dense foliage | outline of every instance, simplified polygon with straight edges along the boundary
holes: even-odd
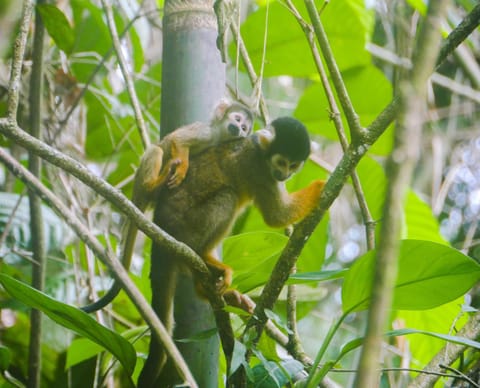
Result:
[[[478,27],[457,53],[446,60],[431,79],[429,109],[422,142],[422,153],[404,203],[398,273],[382,359],[384,387],[404,387],[416,374],[407,375],[393,368],[423,369],[447,342],[466,346],[453,368],[479,383],[479,341],[456,334],[478,312],[480,268],[479,231],[480,198],[479,137],[476,125],[480,118],[480,97],[479,34]],[[25,186],[3,167],[0,200],[0,284],[0,365],[2,386],[21,385],[27,380],[28,306],[46,312],[42,344],[44,386],[74,386],[94,381],[127,386],[136,379],[147,350],[147,326],[126,295],[122,292],[110,308],[93,319],[70,305],[83,306],[89,297],[109,288],[111,276],[61,217],[44,204],[43,223],[48,259],[45,295],[25,286],[30,283],[32,239]],[[130,99],[114,52],[102,5],[98,1],[74,0],[57,5],[42,4],[36,7],[49,35],[44,55],[43,141],[82,162],[95,174],[130,196],[133,173],[143,150]],[[373,226],[375,241],[382,239],[380,227],[386,211],[385,194],[389,181],[384,162],[393,149],[393,124],[371,147],[356,169],[372,222],[365,218],[349,181],[303,249],[288,284],[296,284],[297,328],[307,355],[321,365],[320,374],[345,386],[352,384],[371,296],[375,249],[369,250],[365,229]],[[263,75],[262,91],[272,117],[291,114],[305,123],[319,148],[300,173],[288,182],[289,190],[297,190],[316,178],[327,178],[343,154],[328,102],[304,30],[286,4],[293,4],[305,21],[309,20],[303,1],[243,2],[241,33],[254,69]],[[336,62],[361,125],[367,127],[393,99],[399,73],[407,65],[416,30],[426,11],[422,0],[395,6],[388,1],[332,0],[320,14]],[[159,137],[160,107],[161,85],[161,22],[163,2],[118,1],[114,16],[151,140]],[[223,260],[234,268],[234,287],[256,298],[289,239],[283,231],[267,228],[257,210],[250,208],[238,221],[231,236],[223,244]],[[116,207],[61,168],[44,163],[42,182],[93,232],[106,250],[115,251],[119,239],[123,217]],[[256,387],[284,386],[304,368],[304,360],[285,359],[271,338],[263,335],[248,366],[242,357],[250,344],[237,342],[233,366],[244,365]],[[11,63],[21,7],[12,0],[0,6],[0,117],[6,117]],[[257,95],[242,65],[236,67],[237,48],[233,42],[228,48],[229,90],[239,90],[242,98],[251,102]],[[149,239],[138,245],[130,275],[144,295],[149,297]],[[24,64],[17,123],[27,131],[28,125],[32,38],[30,34]],[[476,5],[474,0],[451,3],[445,23],[445,37]],[[292,329],[287,327],[286,296],[282,294],[269,316],[285,334]],[[27,152],[12,140],[2,136],[1,146],[18,160],[27,165]],[[438,383],[460,386],[459,373],[450,372],[453,377]],[[233,313],[234,328],[241,334],[245,323]],[[186,342],[217,334],[214,329]],[[263,126],[260,116],[256,128]]]

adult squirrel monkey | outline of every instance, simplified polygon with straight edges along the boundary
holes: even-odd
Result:
[[[289,194],[285,187],[285,180],[300,169],[310,153],[310,140],[305,126],[298,120],[284,116],[273,121],[267,130],[262,130],[249,137],[220,144],[191,158],[189,170],[181,186],[168,190],[162,190],[158,194],[154,217],[154,222],[173,237],[189,246],[201,257],[212,272],[214,289],[229,301],[236,300],[241,306],[242,300],[237,291],[230,289],[232,278],[232,269],[217,259],[215,249],[229,232],[237,216],[250,202],[258,207],[266,223],[275,227],[284,227],[300,221],[317,206],[325,182],[318,179],[302,190]],[[172,333],[173,323],[173,303],[177,274],[181,266],[181,260],[168,254],[164,247],[154,244],[152,248],[151,270],[152,306],[167,329]],[[139,379],[139,387],[162,387],[166,383],[158,378],[166,360],[165,354],[157,340],[152,335],[149,355]],[[206,291],[197,283],[196,288],[203,297]]]
[[[245,137],[251,134],[253,123],[253,114],[246,106],[237,102],[228,102],[222,100],[215,108],[212,119],[209,123],[197,122],[180,127],[163,138],[160,142],[149,147],[143,155],[138,168],[135,174],[132,201],[143,213],[153,203],[158,192],[162,187],[166,186],[170,189],[177,187],[183,181],[188,170],[189,162],[189,154],[196,155],[211,146],[226,141],[241,137]],[[138,229],[135,224],[127,221],[123,231],[121,260],[125,268],[129,269],[133,252]],[[80,309],[86,312],[94,312],[104,307],[113,301],[121,289],[120,285],[116,280],[112,287],[97,301]]]

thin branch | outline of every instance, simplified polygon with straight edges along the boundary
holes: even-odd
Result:
[[[315,32],[321,50],[323,54],[339,99],[350,129],[352,140],[357,140],[361,138],[365,131],[359,122],[359,118],[354,109],[344,83],[339,69],[334,59],[326,33],[321,22],[320,17],[313,0],[305,0],[305,4]]]
[[[340,115],[338,107],[329,83],[327,75],[322,62],[316,45],[313,39],[313,31],[311,26],[307,24],[298,11],[291,0],[284,0],[288,8],[292,13],[304,31],[310,46],[315,64],[321,80],[329,105],[331,112],[331,118],[334,123],[344,153],[348,147],[348,142]],[[375,248],[375,223],[372,217],[357,173],[354,170],[351,175],[352,183],[357,199],[365,226],[367,246],[370,251]],[[324,55],[330,55],[332,52],[324,52]],[[330,60],[335,63],[333,56]]]
[[[32,0],[25,0],[23,3],[22,18],[19,28],[19,32],[14,44],[13,53],[12,64],[10,76],[8,99],[7,105],[8,109],[7,116],[10,120],[16,120],[19,102],[19,94],[21,86],[21,81],[23,58],[31,20],[34,3]]]
[[[287,279],[290,272],[306,242],[333,202],[337,198],[347,179],[369,148],[384,132],[396,116],[399,106],[399,99],[394,99],[375,119],[368,127],[359,145],[351,144],[326,183],[325,187],[316,210],[297,225],[289,241],[280,256],[264,289],[255,309],[255,318],[248,322],[246,331],[255,326],[258,340],[267,320],[264,309],[272,309]],[[453,50],[456,46],[450,44],[450,35],[443,44]],[[468,18],[477,27],[480,23],[480,18],[476,19]]]
[[[445,345],[436,355],[423,370],[423,374],[416,377],[407,388],[417,388],[432,387],[437,381],[441,373],[442,369],[445,369],[445,365],[452,365],[463,353],[467,348],[467,346],[458,344],[446,343]],[[480,337],[480,312],[476,312],[465,325],[457,334],[458,337],[475,340]]]
[[[29,101],[29,119],[30,133],[38,139],[42,139],[42,119],[44,63],[44,50],[45,28],[38,10],[35,14],[35,21],[32,56],[32,70],[30,76]],[[41,201],[34,191],[28,190],[30,222],[30,229],[32,237],[32,254],[33,264],[31,270],[32,275],[31,286],[42,292],[45,286],[46,260],[46,250]],[[41,310],[32,309],[30,313],[30,333],[28,367],[28,381],[27,386],[33,388],[39,387],[41,383],[42,362],[41,349],[41,341],[43,329]],[[37,179],[41,179],[42,163],[38,155],[28,152],[28,169]],[[43,4],[45,0],[39,0],[38,4]]]
[[[259,79],[256,73],[250,58],[244,42],[240,34],[240,31],[235,21],[232,21],[230,25],[231,30],[233,35],[236,39],[236,43],[240,53],[243,62],[245,66],[251,82],[253,86],[258,85]],[[259,90],[259,103],[260,113],[263,119],[264,123],[269,123],[269,118],[268,109],[265,100],[263,96]]]
[[[402,224],[402,214],[408,185],[410,183],[414,167],[420,154],[422,127],[426,116],[427,82],[434,69],[441,42],[441,22],[446,11],[448,0],[439,0],[430,3],[427,15],[417,41],[414,54],[412,71],[400,83],[400,106],[393,150],[387,162],[387,175],[390,179],[387,189],[384,212],[384,218],[381,231],[382,238],[379,243],[376,255],[375,273],[372,283],[372,295],[370,307],[368,311],[367,331],[358,367],[358,373],[355,383],[355,387],[362,388],[377,386],[379,378],[377,367],[379,362],[383,335],[390,311],[393,295],[393,289],[396,281],[398,270],[398,256]]]
[[[122,48],[114,19],[113,12],[110,0],[102,0],[102,4],[106,14],[107,23],[121,71],[126,83],[128,94],[132,105],[134,109],[135,118],[139,129],[144,148],[146,148],[150,145],[150,141],[140,105],[135,89],[133,80],[129,72],[127,63],[122,52]]]
[[[48,204],[75,232],[79,237],[109,268],[116,276],[135,305],[142,316],[149,325],[153,333],[163,345],[166,351],[174,361],[180,374],[192,387],[196,387],[193,377],[178,350],[161,322],[143,295],[138,289],[130,278],[127,271],[119,260],[112,253],[107,251],[99,241],[92,235],[90,230],[49,190],[33,175],[28,171],[5,151],[0,148],[0,158],[7,168]]]

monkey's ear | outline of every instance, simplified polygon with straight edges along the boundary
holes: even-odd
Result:
[[[254,135],[255,135],[258,142],[258,143],[263,150],[267,150],[269,147],[274,138],[274,134],[272,133],[268,127],[263,129],[256,131]]]
[[[219,120],[223,118],[226,112],[232,104],[227,98],[222,98],[217,104],[215,107],[213,114],[213,119]]]

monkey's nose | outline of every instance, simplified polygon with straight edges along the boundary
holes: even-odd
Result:
[[[285,174],[281,171],[279,170],[275,170],[273,174],[275,179],[278,181],[282,181],[286,180],[289,176],[289,174]]]
[[[228,130],[232,136],[239,136],[240,131],[238,127],[235,124],[231,123],[227,126]]]

